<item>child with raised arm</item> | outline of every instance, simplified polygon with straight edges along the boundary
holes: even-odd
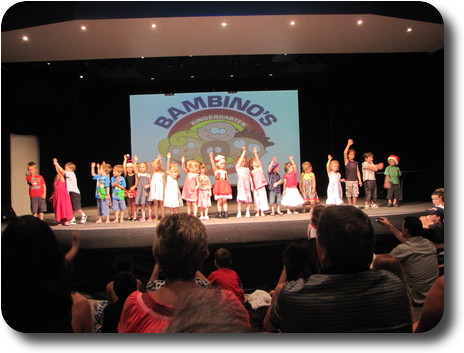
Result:
[[[268,185],[269,191],[269,202],[271,206],[271,215],[275,215],[276,213],[279,215],[283,215],[280,209],[281,202],[282,196],[282,189],[283,181],[279,173],[280,163],[277,162],[277,158],[275,155],[268,166],[268,173],[269,181]]]
[[[169,151],[167,154],[167,162],[166,181],[164,203],[164,207],[170,208],[171,214],[178,213],[182,200],[178,184],[178,180],[180,177],[180,172],[178,163],[174,162],[171,162],[171,154]]]
[[[387,160],[389,164],[384,171],[385,177],[384,187],[388,190],[387,193],[388,207],[399,207],[398,201],[400,194],[400,183],[399,179],[402,174],[400,168],[398,167],[399,161],[399,157],[395,155],[390,155]]]
[[[50,198],[53,202],[53,206],[56,222],[57,220],[58,225],[63,225],[67,226],[71,225],[71,221],[74,217],[74,212],[72,206],[71,199],[67,189],[64,175],[60,172],[58,167],[56,165],[54,160],[55,167],[57,174],[55,178],[54,185],[54,192]],[[76,224],[75,222],[72,224]]]
[[[256,216],[265,216],[265,211],[269,210],[266,188],[267,182],[264,175],[264,171],[256,147],[253,148],[254,157],[249,162],[249,166],[253,183],[253,193],[255,204],[256,212]]]
[[[186,157],[182,156],[181,161],[183,170],[186,175],[182,191],[182,199],[186,201],[187,205],[187,213],[192,215],[192,208],[193,210],[193,214],[196,218],[198,209],[197,202],[198,197],[196,188],[198,173],[199,175],[199,162],[196,160],[190,160],[186,162],[185,158]]]
[[[110,195],[110,180],[109,175],[111,171],[111,165],[107,164],[103,161],[101,165],[93,162],[91,164],[91,174],[94,180],[96,180],[96,190],[95,195],[97,202],[97,210],[98,218],[96,223],[102,223],[102,217],[105,217],[105,223],[109,223],[109,206],[111,198]],[[95,167],[97,167],[97,172],[95,172]]]
[[[332,155],[328,155],[328,160],[326,166],[327,173],[329,178],[329,182],[327,192],[327,196],[326,205],[339,205],[343,204],[343,193],[341,183],[343,180],[339,171],[340,165],[338,161],[333,159]]]
[[[304,204],[304,200],[301,195],[298,189],[298,184],[296,172],[297,168],[293,156],[289,156],[290,161],[285,164],[285,170],[286,174],[284,174],[284,189],[282,199],[282,205],[287,207],[287,214],[297,214],[296,207],[300,206]]]
[[[199,163],[199,174],[197,178],[197,182],[196,186],[198,198],[197,203],[200,213],[200,220],[209,220],[208,210],[211,206],[212,187],[211,182],[209,178],[206,174],[207,171],[205,163]]]
[[[31,210],[32,215],[42,220],[44,219],[44,214],[47,210],[46,200],[46,186],[45,181],[43,177],[37,173],[37,166],[35,162],[29,162],[27,166],[26,182],[29,186],[29,191]]]
[[[151,175],[149,172],[149,167],[147,162],[143,162],[137,163],[138,159],[137,155],[134,155],[135,166],[135,170],[137,177],[138,182],[137,187],[137,191],[135,201],[136,206],[140,206],[141,210],[141,216],[140,221],[146,221],[146,204],[149,203],[148,198],[150,185]]]
[[[137,190],[137,185],[138,181],[132,161],[129,154],[124,155],[123,168],[123,175],[126,180],[126,184],[125,197],[128,213],[128,221],[135,221],[137,218],[137,211],[135,203],[135,199]]]
[[[250,217],[250,205],[253,200],[251,192],[253,188],[250,170],[247,165],[246,150],[247,152],[246,146],[242,146],[242,152],[240,156],[237,160],[236,166],[237,184],[237,218],[242,218],[242,203],[245,203],[246,207],[245,217]]]
[[[309,204],[311,209],[313,209],[315,205],[319,200],[316,190],[316,178],[313,172],[312,166],[310,162],[306,161],[302,164],[302,172],[300,176],[300,180],[299,185],[300,191],[305,202],[303,205],[302,213],[306,212],[306,205]]]
[[[344,151],[345,177],[345,192],[349,206],[350,205],[356,206],[358,195],[359,197],[359,189],[362,185],[362,180],[359,168],[358,162],[354,160],[356,151],[351,147],[354,143],[353,139],[348,139],[348,141]]]
[[[232,198],[232,191],[231,186],[228,180],[228,174],[226,168],[226,161],[224,156],[218,155],[213,159],[213,152],[210,152],[209,154],[215,178],[215,182],[213,188],[213,194],[216,201],[217,199],[218,218],[228,218],[228,209],[227,200]]]
[[[127,187],[126,181],[122,174],[123,174],[124,170],[123,165],[115,165],[113,169],[113,177],[111,178],[112,194],[112,207],[115,212],[115,218],[113,222],[114,223],[120,222],[121,224],[124,220],[124,211],[126,210],[125,193],[126,185]]]
[[[86,215],[82,209],[81,204],[81,196],[80,191],[78,187],[76,174],[75,173],[76,167],[74,163],[70,162],[66,163],[63,169],[58,162],[59,161],[54,157],[53,162],[58,173],[64,176],[66,183],[66,187],[70,197],[72,205],[73,211],[79,213],[81,218],[79,223],[85,223],[87,219]],[[77,224],[74,217],[70,222],[70,224]]]
[[[150,187],[149,195],[148,200],[153,203],[153,208],[154,220],[158,220],[158,205],[161,210],[161,217],[164,217],[164,193],[165,175],[163,166],[162,161],[162,156],[161,154],[157,156],[157,159],[151,162],[152,168]],[[152,221],[152,212],[151,205],[148,205],[149,209],[148,214],[148,221]]]
[[[366,209],[370,207],[373,208],[378,208],[378,205],[375,203],[377,199],[377,188],[375,172],[383,169],[384,165],[382,162],[377,164],[373,163],[374,158],[374,154],[371,152],[367,152],[363,155],[365,160],[362,164],[362,171],[363,181],[365,192],[365,201],[364,208]]]

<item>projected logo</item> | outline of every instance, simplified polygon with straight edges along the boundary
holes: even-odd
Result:
[[[229,174],[235,174],[235,162],[241,155],[243,146],[247,147],[247,158],[252,158],[255,146],[261,159],[266,153],[266,148],[274,144],[266,134],[261,125],[251,117],[243,113],[228,109],[208,109],[197,111],[187,115],[177,122],[170,130],[166,138],[160,141],[158,148],[161,154],[165,155],[170,152],[173,160],[180,162],[183,155],[186,160],[195,159],[208,165],[208,174],[212,175],[209,153],[213,152],[214,156],[220,154],[226,157],[226,168]]]

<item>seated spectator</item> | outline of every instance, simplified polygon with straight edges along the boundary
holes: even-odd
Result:
[[[434,206],[435,207],[439,207],[444,209],[445,205],[444,194],[444,188],[438,188],[440,189],[436,189],[431,195],[432,202]]]
[[[374,232],[369,219],[365,213],[353,206],[329,206],[322,212],[317,229],[317,251],[321,266],[321,273],[312,275],[306,280],[289,281],[285,283],[274,303],[269,308],[270,312],[265,321],[265,330],[272,331],[279,328],[281,332],[412,332],[412,323],[407,292],[401,280],[395,274],[385,271],[370,271],[374,247]]]
[[[70,262],[78,251],[79,237],[77,233],[73,233],[73,244],[69,252],[65,255],[52,230],[46,223],[35,217],[27,215],[13,219],[3,232],[1,245],[2,257],[1,263],[2,267],[2,313],[5,320],[13,329],[22,332],[36,333],[43,332],[53,333],[64,332],[92,332],[92,322],[90,306],[88,300],[83,296],[77,293],[72,294],[68,259]]]
[[[106,333],[118,333],[118,325],[123,307],[126,300],[128,296],[132,293],[137,290],[137,280],[133,273],[128,271],[121,271],[116,274],[114,278],[113,284],[114,291],[117,299],[114,303],[110,303],[104,310],[103,315],[103,319],[101,328],[101,332]]]
[[[132,273],[135,265],[133,260],[130,256],[126,255],[122,255],[115,258],[113,265],[114,266],[115,274],[117,274],[120,272],[127,271]],[[115,303],[118,299],[113,288],[114,282],[113,280],[106,285],[106,290],[108,298],[108,303]],[[143,292],[144,290],[143,284],[141,280],[137,279],[137,286],[136,290]]]
[[[427,295],[421,315],[419,320],[414,326],[414,333],[419,333],[426,332],[434,328],[440,321],[443,315],[444,309],[444,276],[445,275],[441,276],[435,281]]]
[[[171,320],[180,303],[180,298],[198,287],[195,281],[195,277],[208,255],[208,247],[206,229],[204,225],[197,217],[184,213],[170,215],[162,219],[156,227],[153,248],[154,257],[165,277],[165,284],[157,290],[144,293],[137,291],[131,294],[126,300],[118,327],[118,332],[151,333],[163,332]]]
[[[216,288],[205,288],[199,287],[183,295],[179,300],[179,308],[175,313],[165,331],[167,333],[249,333],[254,331],[250,327],[248,312],[242,304],[237,300],[236,296],[229,291]]]
[[[444,209],[439,207],[436,207],[426,210],[426,223],[422,222],[424,227],[423,234],[424,238],[429,240],[438,248],[444,248]]]
[[[429,240],[422,238],[422,224],[418,217],[405,217],[403,222],[401,231],[391,224],[388,219],[384,217],[380,217],[380,223],[390,230],[401,243],[392,250],[390,254],[398,258],[406,274],[409,287],[410,287],[414,305],[422,306],[424,302],[427,293],[434,282],[438,277],[438,265],[437,252],[435,247]]]
[[[307,237],[308,237],[309,244],[311,255],[312,267],[316,273],[320,273],[320,266],[319,261],[317,257],[316,245],[317,231],[316,232],[318,222],[321,214],[325,208],[325,205],[317,205],[311,210],[310,217],[310,223],[308,227]]]
[[[237,273],[233,270],[230,267],[232,263],[232,255],[229,249],[221,248],[215,251],[214,258],[214,263],[217,269],[217,270],[212,272],[208,277],[208,281],[213,285],[216,285],[222,289],[231,291],[237,298],[242,304],[245,300],[244,293],[242,283]]]

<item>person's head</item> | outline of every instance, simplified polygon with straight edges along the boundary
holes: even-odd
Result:
[[[355,149],[350,148],[348,151],[348,159],[351,161],[353,161],[355,157],[356,152]]]
[[[241,158],[241,162],[239,166],[241,167],[245,167],[247,164],[247,159],[245,155],[242,156],[244,157],[242,157],[237,158],[237,164],[240,160],[240,158]]]
[[[203,223],[195,216],[184,213],[177,213],[162,218],[155,231],[155,238],[153,248],[153,254],[161,269],[165,274],[166,278],[170,280],[192,280],[197,270],[199,270],[208,255],[208,246],[206,229]]]
[[[189,172],[192,173],[198,173],[199,171],[199,162],[196,160],[189,160],[187,163],[186,167]]]
[[[135,276],[131,272],[127,271],[122,271],[117,273],[114,277],[113,288],[115,293],[118,298],[118,301],[125,301],[130,294],[137,290],[137,281]]]
[[[431,194],[431,198],[432,202],[435,207],[442,206],[444,205],[444,191],[437,189]]]
[[[371,152],[365,152],[363,155],[364,159],[369,163],[372,163],[374,158],[374,154]]]
[[[259,167],[259,164],[256,158],[251,158],[249,161],[249,169],[251,170],[255,169]]]
[[[276,173],[278,173],[280,168],[280,163],[276,161],[275,160],[272,164],[271,168],[271,172]]]
[[[151,161],[152,170],[155,172],[161,172],[165,171],[163,169],[162,163],[160,159],[156,159]]]
[[[409,217],[405,217],[402,225],[402,229],[403,235],[411,237],[420,236],[422,236],[423,232],[423,228],[422,223],[418,217],[408,216]]]
[[[444,209],[439,207],[435,207],[425,211],[426,216],[430,221],[434,223],[439,222],[444,222]]]
[[[399,164],[399,157],[395,155],[390,155],[387,160],[389,164],[391,167],[395,166]]]
[[[232,256],[231,252],[227,249],[223,248],[221,248],[215,251],[214,257],[215,265],[220,268],[229,268],[232,262]]]
[[[312,172],[312,166],[310,162],[306,161],[302,164],[302,169],[305,173],[309,173]]]
[[[123,165],[115,165],[113,168],[113,175],[117,177],[121,175],[122,175],[122,174],[124,170]]]
[[[231,297],[232,293],[216,288],[205,288],[199,287],[180,296],[180,303],[178,308],[164,332],[169,333],[251,333],[249,314],[244,309],[243,304]]]
[[[149,167],[147,162],[140,162],[138,165],[138,171],[141,173],[145,173],[147,172]]]
[[[284,169],[286,173],[289,173],[294,172],[293,163],[291,162],[286,162],[284,166]]]
[[[283,264],[284,264],[287,276],[287,281],[293,281],[301,278],[306,279],[310,277],[312,273],[311,264],[311,255],[309,247],[308,239],[298,239],[289,242],[286,247],[284,251],[283,258]]]
[[[27,170],[30,175],[36,175],[37,173],[37,166],[35,162],[29,162],[27,165]]]
[[[172,175],[173,174],[178,177],[180,176],[180,171],[179,166],[177,162],[171,162],[169,166],[169,171]]]
[[[111,172],[112,171],[112,167],[111,165],[106,163],[102,163],[99,170],[100,171],[100,175],[104,175],[108,176]]]
[[[65,164],[65,171],[70,172],[75,172],[76,168],[76,166],[73,162],[69,162]]]
[[[338,172],[340,168],[340,164],[338,160],[331,160],[330,163],[329,167],[332,172]]]
[[[311,224],[315,227],[317,227],[320,217],[323,211],[326,207],[325,205],[315,205],[312,211],[310,223]]]
[[[372,261],[375,240],[374,233],[371,223],[368,217],[364,212],[353,206],[330,206],[325,208],[320,217],[317,228],[317,252],[323,272],[340,273],[355,273],[368,270]]]
[[[207,168],[205,163],[201,162],[200,164],[199,162],[199,173],[204,175],[205,174],[207,173]]]
[[[113,266],[116,273],[124,271],[132,272],[134,268],[135,264],[133,259],[131,256],[123,254],[116,257],[113,262]]]

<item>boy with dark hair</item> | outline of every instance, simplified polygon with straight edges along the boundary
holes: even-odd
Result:
[[[377,164],[373,163],[374,158],[374,154],[371,152],[367,152],[363,154],[365,160],[362,164],[362,172],[363,182],[365,193],[365,203],[364,208],[366,209],[370,207],[373,208],[378,208],[378,205],[375,203],[377,199],[377,188],[375,172],[383,169],[384,165],[382,162]]]
[[[35,162],[29,162],[27,166],[26,182],[28,183],[29,187],[29,192],[31,208],[32,215],[42,220],[44,219],[44,214],[47,210],[47,206],[45,201],[46,197],[46,185],[44,179],[41,175],[37,174],[37,166]]]

